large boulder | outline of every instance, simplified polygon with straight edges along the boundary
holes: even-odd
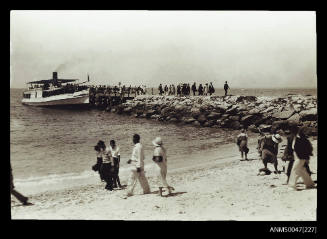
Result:
[[[225,113],[230,107],[230,105],[226,104],[222,105],[215,106],[214,110],[221,113]]]
[[[123,109],[123,113],[128,114],[130,114],[132,111],[132,107],[128,107]]]
[[[172,110],[170,107],[166,107],[161,110],[161,115],[165,117],[169,116],[169,115]]]
[[[317,114],[317,109],[315,108],[312,109],[303,111],[302,110],[299,114],[301,118],[301,121],[313,121],[317,120],[318,115]]]
[[[191,111],[191,116],[196,119],[197,117],[198,119],[198,117],[201,113],[200,108],[192,108]]]
[[[191,117],[186,117],[188,118],[183,118],[182,121],[187,124],[190,124],[194,122],[195,121],[197,121],[195,119]]]
[[[252,108],[249,112],[248,110],[248,114],[254,115],[259,114],[261,114],[261,110],[256,108],[253,109]]]
[[[271,106],[267,108],[265,108],[262,112],[262,113],[266,113],[271,112],[276,108],[272,106]]]
[[[248,101],[252,102],[257,100],[257,97],[253,96],[239,96],[236,100],[236,102]]]
[[[241,125],[239,121],[232,121],[229,123],[229,127],[233,129],[237,130],[241,128]]]
[[[239,121],[240,117],[241,116],[237,115],[235,116],[230,116],[229,119],[235,121]]]
[[[238,111],[238,106],[237,105],[233,105],[231,108],[226,111],[226,114],[235,115]]]
[[[262,124],[257,128],[259,128],[261,132],[270,132],[270,131],[272,127],[271,125]]]
[[[201,123],[202,124],[204,124],[207,120],[206,116],[202,114],[197,118],[197,121]]]
[[[191,124],[194,126],[200,126],[201,124],[197,121],[195,121]]]
[[[247,115],[241,118],[240,122],[244,125],[250,125],[252,124],[260,118],[260,115],[254,115],[250,114],[252,115]]]
[[[220,118],[222,114],[220,113],[215,112],[211,112],[208,116],[207,114],[207,119],[214,120]]]
[[[146,113],[146,118],[149,118],[153,115],[157,113],[155,110],[148,110]]]
[[[287,110],[289,111],[284,111],[275,113],[271,116],[274,118],[284,120],[289,118],[296,112],[293,110]]]

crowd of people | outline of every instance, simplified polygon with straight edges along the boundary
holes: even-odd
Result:
[[[288,184],[292,189],[297,190],[297,181],[301,177],[307,189],[311,188],[315,188],[315,183],[311,177],[312,172],[309,167],[309,160],[313,153],[313,148],[305,133],[305,127],[300,128],[293,124],[287,132],[287,144],[282,157],[282,162],[288,162],[286,172],[284,166],[283,170],[287,176],[286,184]],[[268,135],[261,134],[258,140],[258,144],[257,148],[264,167],[259,170],[259,174],[263,172],[266,176],[272,173],[268,168],[268,163],[273,164],[275,169],[274,173],[278,174],[282,172],[278,170],[278,147],[282,140],[281,136],[279,134],[275,133]],[[238,146],[241,153],[241,158],[245,157],[245,160],[248,160],[247,155],[250,149],[247,147],[248,137],[245,129],[242,129],[240,134],[236,137],[236,143]]]
[[[120,151],[119,147],[114,140],[110,140],[110,147],[105,145],[104,141],[100,140],[94,148],[96,152],[97,162],[92,168],[94,171],[98,171],[101,180],[106,182],[105,189],[111,191],[115,188],[123,188],[120,182],[119,177]],[[132,196],[137,182],[138,180],[140,183],[144,194],[150,193],[150,187],[144,171],[144,150],[140,140],[140,136],[136,133],[133,137],[134,148],[133,148],[131,157],[126,163],[131,165],[130,176],[130,181],[128,185],[127,192],[124,197],[125,198]],[[153,147],[154,145],[153,159],[161,179],[161,185],[159,188],[160,195],[163,196],[163,188],[167,188],[168,196],[175,189],[168,184],[166,179],[167,171],[167,159],[166,150],[163,145],[162,139],[158,137],[152,141]]]
[[[186,96],[190,96],[192,91],[193,92],[193,96],[197,95],[201,96],[202,95],[212,95],[215,91],[215,90],[213,85],[211,81],[210,84],[207,83],[202,86],[200,83],[198,87],[197,87],[195,82],[194,82],[191,87],[189,83],[181,83],[176,86],[176,88],[174,84],[167,86],[169,85],[162,86],[162,84],[160,84],[158,88],[159,94],[160,95],[169,95]]]
[[[133,88],[130,84],[130,86],[121,85],[121,83],[119,83],[117,87],[117,85],[113,86],[102,85],[94,86],[90,86],[90,92],[91,94],[95,94],[99,93],[111,95],[120,96],[125,97],[123,96],[128,96],[128,97],[132,96],[143,95],[147,94],[147,90],[146,85],[134,86]]]

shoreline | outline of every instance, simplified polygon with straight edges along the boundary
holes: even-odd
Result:
[[[157,195],[157,178],[149,172],[145,173],[148,178],[152,193],[147,195],[142,195],[140,185],[136,186],[135,195],[125,200],[120,198],[126,190],[105,191],[102,183],[55,191],[50,191],[30,196],[30,200],[34,205],[23,207],[16,203],[12,203],[12,219],[58,219],[123,220],[274,220],[316,220],[317,189],[297,191],[290,191],[287,186],[283,184],[286,179],[286,174],[257,176],[258,170],[263,166],[252,141],[249,145],[250,149],[249,157],[250,161],[240,161],[240,156],[235,145],[230,144],[221,151],[221,157],[226,157],[222,161],[218,160],[204,164],[194,165],[174,170],[169,167],[167,179],[170,184],[175,187],[174,195],[169,197],[161,197]],[[314,154],[310,161],[310,167],[315,174],[311,175],[314,181],[317,177],[317,140],[313,140]],[[123,186],[127,182],[125,177],[121,179]],[[279,160],[279,167],[280,171],[283,163]],[[267,166],[272,169],[272,165]]]

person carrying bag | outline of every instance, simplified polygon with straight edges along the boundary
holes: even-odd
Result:
[[[163,143],[161,137],[156,137],[152,142],[155,147],[154,149],[153,158],[152,158],[156,165],[157,165],[158,173],[160,177],[161,181],[161,186],[159,186],[159,192],[161,197],[162,195],[162,188],[166,187],[168,191],[168,195],[170,195],[172,190],[174,190],[174,188],[168,185],[166,178],[167,174],[167,161],[166,150],[163,146]]]

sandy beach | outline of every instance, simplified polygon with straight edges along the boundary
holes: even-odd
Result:
[[[294,191],[285,185],[286,177],[285,173],[258,176],[258,169],[264,167],[256,150],[256,142],[253,138],[249,144],[250,151],[249,156],[250,161],[240,161],[240,157],[235,144],[230,144],[217,149],[215,155],[219,160],[205,164],[191,165],[175,169],[168,169],[167,181],[176,189],[170,197],[159,197],[157,183],[159,179],[152,172],[146,172],[152,193],[143,196],[139,183],[136,187],[135,195],[127,199],[121,199],[127,190],[116,190],[112,192],[104,190],[104,183],[76,187],[30,195],[26,194],[33,205],[23,206],[12,196],[11,219],[69,219],[102,220],[222,220],[259,221],[263,220],[280,221],[316,221],[317,189]],[[313,172],[312,179],[317,180],[317,140],[313,140],[314,154],[310,161],[310,167]],[[127,185],[128,176],[121,175],[121,183]],[[282,170],[283,162],[279,160],[278,168]],[[304,184],[299,183],[300,187],[304,188]],[[273,170],[271,163],[268,167]]]

